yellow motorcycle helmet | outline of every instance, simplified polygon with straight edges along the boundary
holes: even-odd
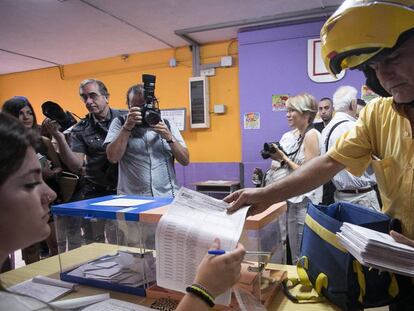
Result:
[[[396,45],[400,37],[400,35],[414,28],[414,0],[396,0],[392,1],[380,0],[346,0],[328,20],[321,29],[322,56],[326,67],[334,76],[344,69],[349,69],[357,68],[384,50],[392,48]]]

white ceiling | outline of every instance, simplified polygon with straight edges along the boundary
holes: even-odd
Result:
[[[332,9],[340,4],[343,0],[0,0],[0,74],[4,74],[37,69],[59,65],[64,65],[126,54],[183,46],[190,44],[174,32],[187,33],[188,37],[200,44],[236,38],[238,30],[242,27],[271,23],[292,17],[294,12],[300,12],[299,17],[332,14]],[[218,29],[205,31],[212,28]]]

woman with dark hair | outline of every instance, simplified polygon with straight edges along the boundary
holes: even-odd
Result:
[[[31,104],[26,97],[20,96],[15,96],[5,102],[3,106],[2,111],[6,112],[14,116],[20,120],[26,128],[37,129],[37,121],[35,113],[33,108]]]
[[[2,111],[7,113],[19,119],[19,120],[25,128],[33,132],[34,137],[38,140],[36,149],[37,155],[42,167],[42,176],[46,183],[56,191],[58,188],[56,176],[62,171],[61,164],[59,157],[55,151],[49,138],[40,135],[40,134],[35,113],[31,104],[27,98],[22,96],[15,96],[4,103]],[[28,248],[22,250],[22,256],[27,265],[40,260],[39,242],[37,244],[29,246]],[[47,238],[46,242],[49,249],[49,255],[57,255],[57,247],[54,227],[51,221],[51,235]]]
[[[12,117],[0,112],[0,199],[1,203],[0,212],[0,265],[5,259],[9,253],[44,239],[50,234],[50,228],[48,224],[49,214],[49,204],[56,199],[56,193],[47,186],[42,177],[41,167],[36,154],[36,144],[38,140],[34,135]],[[216,297],[236,283],[240,277],[241,265],[245,252],[243,247],[240,243],[236,249],[220,256],[206,255],[199,267],[192,288],[200,287],[197,292],[192,291],[186,294],[177,309],[181,311],[196,310],[208,310]],[[34,310],[35,305],[37,310],[54,310],[51,306],[29,297],[8,292],[0,285],[0,310]],[[212,249],[221,248],[217,239],[212,245]]]
[[[56,194],[46,185],[42,177],[41,167],[35,149],[38,141],[37,137],[9,115],[0,112],[0,198],[1,202],[0,213],[0,260],[3,261],[8,255],[16,250],[25,248],[36,242],[42,241],[50,235],[49,216],[49,204],[56,198]],[[1,292],[0,305],[0,310],[16,310],[13,296]]]

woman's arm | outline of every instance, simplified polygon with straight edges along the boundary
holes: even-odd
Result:
[[[305,135],[303,143],[304,145],[304,150],[305,162],[311,159],[320,155],[320,149],[319,136],[316,130],[311,130]]]
[[[198,267],[194,283],[200,285],[205,289],[215,298],[233,286],[240,279],[241,264],[245,254],[245,250],[242,244],[239,243],[236,249],[217,256],[207,254]],[[210,310],[210,306],[198,296],[191,293],[186,293],[186,294],[175,311],[206,310]],[[220,249],[220,242],[217,238],[209,249]]]
[[[42,136],[41,138],[43,143],[46,148],[46,157],[47,159],[45,164],[42,168],[42,175],[45,180],[48,179],[55,177],[56,175],[62,171],[61,163],[59,157],[54,149],[52,144],[49,138]]]
[[[62,164],[61,166],[61,162],[59,156],[55,150],[52,143],[50,139],[44,136],[42,136],[43,143],[44,143],[47,148],[47,156],[48,158],[51,162],[54,169],[57,168],[61,170]]]

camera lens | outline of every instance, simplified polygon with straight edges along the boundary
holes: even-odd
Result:
[[[275,153],[276,151],[276,149],[274,145],[272,144],[276,144],[271,142],[269,143],[264,143],[264,145],[263,150],[269,153]]]
[[[269,155],[268,151],[262,150],[261,153],[262,158],[264,159],[268,159],[270,157],[270,153]]]
[[[147,123],[148,124],[152,126],[153,126],[159,123],[161,120],[160,114],[158,112],[150,110],[147,110],[145,113],[144,118]]]

